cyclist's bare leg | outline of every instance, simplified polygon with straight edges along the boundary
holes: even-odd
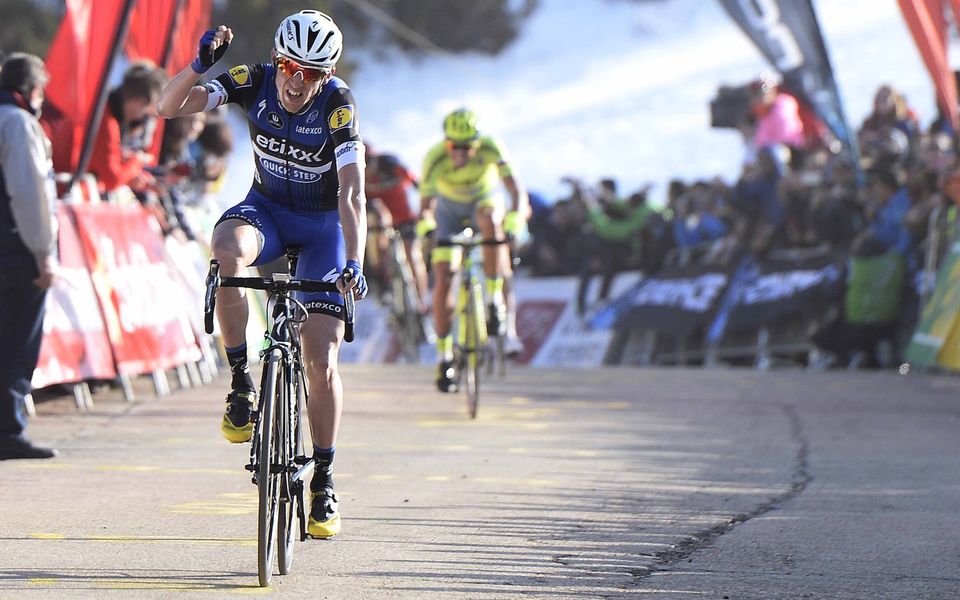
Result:
[[[239,219],[228,219],[216,226],[212,235],[211,250],[212,257],[220,262],[220,275],[226,277],[236,277],[257,258],[261,248],[259,234],[254,227]],[[246,327],[248,316],[248,307],[243,288],[226,288],[222,287],[217,290],[216,312],[224,345],[228,347],[235,347],[244,344],[246,340]]]
[[[301,336],[303,345],[305,369],[309,383],[308,417],[314,446],[325,448],[334,448],[341,416],[343,392],[342,382],[338,369],[339,348],[344,332],[344,325],[342,321],[332,316],[321,314],[311,314],[309,319],[302,325]]]
[[[315,464],[314,472],[310,482],[310,513],[307,526],[308,533],[314,537],[329,538],[340,532],[340,517],[337,507],[337,499],[333,491],[333,474],[332,465],[341,415],[343,396],[342,382],[338,368],[339,347],[344,333],[344,323],[335,317],[321,314],[311,314],[309,319],[302,326],[301,335],[305,368],[309,384],[308,394],[307,415],[310,426]]]
[[[502,224],[499,219],[494,219],[498,212],[491,206],[482,206],[476,210],[476,221],[482,238],[486,240],[503,239]],[[502,253],[500,247],[496,245],[484,245],[482,249],[484,273],[488,279],[504,274],[503,268]]]

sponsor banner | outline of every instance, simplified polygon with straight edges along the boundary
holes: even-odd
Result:
[[[164,241],[166,252],[166,259],[171,275],[176,278],[178,284],[186,295],[189,308],[186,315],[196,335],[200,335],[204,332],[203,323],[203,309],[205,296],[206,278],[209,265],[205,251],[199,243],[194,241],[182,241],[173,236],[167,236]]]
[[[612,337],[612,324],[598,327],[591,324],[590,319],[578,317],[573,306],[579,282],[576,277],[552,278],[518,278],[516,287],[517,307],[517,332],[525,349],[512,364],[548,367],[592,367],[601,365]],[[399,345],[389,325],[389,311],[372,297],[357,303],[357,325],[355,342],[341,345],[340,360],[344,363],[390,363],[403,361]],[[634,272],[618,275],[612,289],[613,297],[636,285],[639,278]],[[431,365],[437,361],[434,343],[421,344],[419,364]]]
[[[32,385],[38,388],[60,383],[78,382],[87,379],[113,379],[116,375],[111,347],[92,282],[84,261],[81,244],[74,224],[68,211],[62,205],[58,211],[59,233],[58,241],[61,257],[61,263],[57,278],[47,296],[43,338],[38,363],[32,379]]]
[[[960,309],[960,243],[955,243],[951,247],[939,272],[933,294],[923,311],[918,325],[907,348],[905,357],[908,362],[921,366],[931,366],[935,364],[942,350],[953,353],[957,351],[944,344],[948,337],[958,341],[957,335],[951,335],[957,326]]]
[[[705,328],[712,318],[716,305],[727,287],[732,269],[709,266],[690,266],[664,269],[655,277],[646,278],[615,301],[621,313],[616,321],[616,327],[630,327],[644,330],[661,332],[677,336],[684,336],[696,330]]]
[[[169,262],[163,238],[156,220],[140,206],[89,205],[69,207],[75,217],[80,238],[103,314],[119,373],[138,374],[199,360],[201,354],[188,316],[193,309],[189,292],[182,286],[182,279]]]
[[[738,270],[738,274],[745,274],[742,278],[735,277],[736,282],[729,288],[730,310],[726,325],[729,331],[749,330],[800,312],[821,312],[840,301],[843,293],[844,275],[843,265],[830,253],[811,256],[799,255],[795,258],[764,259],[758,266],[750,265],[755,260],[748,256]]]
[[[557,299],[537,299],[518,302],[517,313],[517,333],[524,345],[524,350],[516,360],[518,364],[525,365],[530,364],[551,334],[558,321],[563,314],[569,302]]]
[[[576,314],[575,301],[579,282],[577,277],[558,277],[554,278],[517,278],[516,283],[516,293],[518,305],[517,329],[525,348],[523,357],[530,357],[524,364],[539,367],[594,367],[601,366],[613,336],[612,323],[601,326],[593,325],[590,315],[582,317]],[[622,273],[617,276],[611,290],[611,298],[616,298],[637,285],[638,273]],[[604,311],[598,308],[597,313]]]

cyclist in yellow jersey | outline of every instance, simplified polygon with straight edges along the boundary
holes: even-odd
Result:
[[[421,219],[418,225],[418,234],[423,235],[435,228],[437,238],[446,238],[463,230],[465,222],[472,221],[484,239],[501,239],[505,233],[517,236],[522,231],[529,213],[529,201],[525,190],[512,170],[502,145],[489,136],[480,134],[475,113],[462,107],[446,116],[443,123],[445,138],[429,150],[424,161],[421,183]],[[451,321],[454,305],[451,289],[452,276],[458,269],[461,256],[458,248],[435,248],[431,257],[435,278],[433,301],[433,314],[437,340],[438,361],[437,386],[440,391],[455,392],[456,375],[454,366]],[[504,291],[504,277],[512,275],[507,246],[483,245],[483,267],[487,282],[488,328],[491,332],[512,334],[513,342],[517,344],[514,320],[508,328]],[[502,196],[498,193],[501,182],[511,198],[509,208],[506,212]]]

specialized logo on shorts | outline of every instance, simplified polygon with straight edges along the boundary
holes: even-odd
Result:
[[[267,119],[268,123],[273,127],[277,129],[282,129],[283,125],[283,122],[279,114],[275,112],[270,112]]]
[[[353,105],[345,105],[334,110],[331,114],[328,121],[330,132],[351,126],[353,123]]]
[[[252,84],[252,80],[247,65],[240,65],[231,68],[228,72],[235,85],[236,88],[250,87]]]

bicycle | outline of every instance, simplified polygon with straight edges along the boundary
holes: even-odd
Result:
[[[472,229],[468,227],[458,234],[449,238],[437,240],[436,247],[459,247],[463,249],[463,255],[458,295],[454,313],[457,326],[454,341],[454,359],[457,366],[458,380],[457,387],[465,390],[468,413],[471,419],[476,419],[479,404],[481,367],[487,359],[488,330],[483,300],[482,280],[478,268],[478,263],[474,256],[477,246],[504,244],[507,240],[487,240],[477,239]]]
[[[304,454],[302,411],[307,402],[307,381],[303,363],[298,326],[308,319],[306,307],[290,295],[293,291],[309,292],[339,292],[335,283],[294,278],[300,248],[287,247],[288,273],[275,273],[270,277],[219,277],[220,261],[211,260],[206,285],[204,320],[206,333],[212,334],[217,289],[222,286],[264,290],[270,294],[266,307],[273,301],[272,315],[264,334],[265,342],[260,354],[263,366],[258,404],[251,416],[254,423],[249,462],[244,468],[252,473],[252,481],[258,488],[258,577],[261,587],[269,586],[273,573],[272,566],[276,554],[279,574],[288,575],[292,564],[295,514],[299,524],[300,541],[307,540],[304,483],[314,469],[314,459]],[[354,339],[354,297],[352,291],[344,295],[346,319],[345,341],[350,342]]]
[[[384,231],[388,240],[388,249],[386,259],[386,269],[390,290],[389,306],[390,310],[390,323],[399,340],[402,354],[408,363],[419,363],[420,345],[426,341],[423,317],[411,268],[408,262],[402,236],[399,231],[391,227],[385,227]]]

